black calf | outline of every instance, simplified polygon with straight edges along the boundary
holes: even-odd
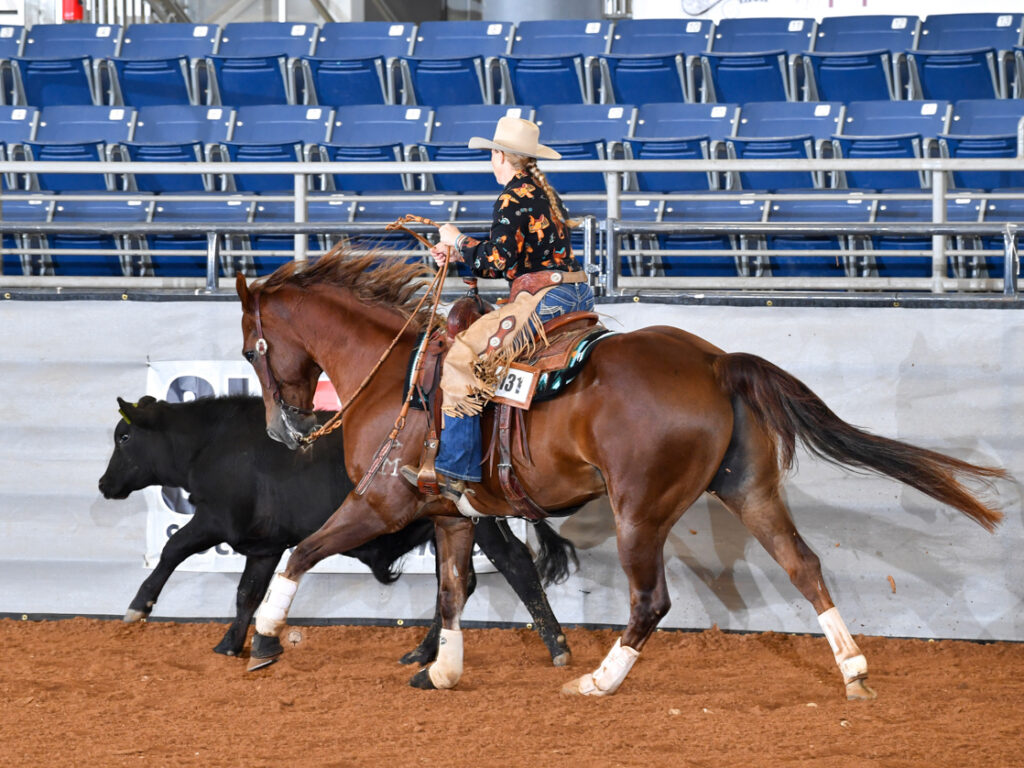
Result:
[[[230,655],[241,653],[248,627],[283,552],[317,530],[354,487],[345,471],[341,432],[337,431],[303,452],[294,452],[266,436],[263,401],[253,397],[208,398],[175,405],[146,396],[135,406],[117,398],[124,418],[114,428],[114,450],[98,487],[106,498],[122,498],[150,484],[185,488],[195,509],[192,519],[170,537],[152,574],[142,583],[124,618],[130,622],[148,616],[172,571],[188,557],[225,541],[247,559],[237,590],[236,617],[214,651]],[[570,558],[575,559],[574,547],[542,522],[536,529],[542,543],[541,561],[535,566],[525,545],[509,532],[505,523],[485,518],[476,527],[477,544],[509,582],[527,608],[556,665],[567,663],[570,651],[543,591],[537,569],[564,579]],[[381,583],[390,583],[400,576],[395,564],[405,553],[433,537],[433,522],[421,518],[399,532],[383,536],[345,553],[365,563]],[[439,616],[435,611],[435,622],[419,647],[402,658],[403,663],[426,663],[436,657]],[[475,574],[471,574],[470,590],[475,586]]]

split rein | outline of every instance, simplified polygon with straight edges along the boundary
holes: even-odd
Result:
[[[373,367],[353,393],[335,414],[322,425],[306,435],[296,436],[297,442],[304,447],[312,445],[316,440],[329,434],[342,425],[343,416],[354,401],[366,388],[385,362],[428,299],[433,300],[422,342],[416,356],[416,365],[413,375],[415,379],[423,365],[424,352],[430,338],[449,265],[447,259],[437,272],[428,288],[398,333]],[[363,494],[396,442],[398,435],[404,427],[414,391],[411,387],[409,393],[390,433],[376,453],[370,467],[355,490]],[[258,338],[255,349],[263,362],[268,381],[273,387],[273,398],[280,407],[291,413],[303,414],[312,413],[283,402],[278,384],[270,369],[267,341],[263,338],[258,300],[255,315]],[[387,225],[385,231],[404,231],[430,250],[434,245],[424,237],[404,225],[410,222],[439,227],[437,223],[428,218],[408,214]]]

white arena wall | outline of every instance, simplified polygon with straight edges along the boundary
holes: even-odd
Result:
[[[86,301],[82,300],[0,301],[0,615],[121,615],[146,574],[147,498],[139,492],[125,501],[105,501],[95,485],[107,462],[117,413],[115,396],[136,399],[147,390],[148,362],[240,360],[239,308],[234,300]],[[884,307],[808,307],[681,305],[633,302],[600,304],[610,326],[623,331],[657,323],[683,327],[730,351],[758,353],[800,377],[844,419],[873,431],[1024,475],[1024,312],[1017,310]],[[822,560],[832,595],[854,633],[1024,641],[1024,534],[1020,487],[1007,481],[998,487],[1008,518],[996,536],[918,493],[886,479],[847,473],[803,455],[784,489],[799,529]],[[673,606],[662,627],[818,632],[815,615],[781,570],[726,510],[706,496],[678,522],[665,548]],[[555,523],[579,547],[581,567],[566,583],[548,589],[554,610],[563,624],[622,624],[628,619],[628,592],[616,555],[611,514],[606,503],[593,503],[574,517]],[[298,619],[409,621],[432,617],[435,591],[433,575],[407,574],[390,588],[361,573],[312,573],[302,583],[291,617]],[[173,575],[153,617],[227,617],[233,614],[237,574],[196,570]],[[499,575],[487,572],[467,607],[467,621],[525,624],[530,618]]]

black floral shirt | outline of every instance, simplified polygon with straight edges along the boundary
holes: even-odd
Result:
[[[494,205],[492,222],[489,239],[481,241],[469,237],[461,250],[466,264],[476,276],[486,278],[504,278],[510,281],[523,274],[545,270],[578,271],[581,267],[572,252],[568,227],[554,220],[551,214],[551,204],[541,186],[525,172],[519,171],[506,185]]]

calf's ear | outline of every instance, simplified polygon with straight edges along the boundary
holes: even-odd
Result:
[[[157,399],[152,396],[146,395],[141,397],[136,406],[140,408],[145,407],[157,402]]]
[[[137,409],[135,405],[126,401],[118,396],[117,401],[119,408],[119,413],[127,424],[132,424],[137,414]]]
[[[119,397],[117,399],[120,414],[127,423],[145,426],[150,424],[153,420],[152,415],[145,409],[157,400],[150,396],[145,396],[140,399],[138,403],[131,403]]]

